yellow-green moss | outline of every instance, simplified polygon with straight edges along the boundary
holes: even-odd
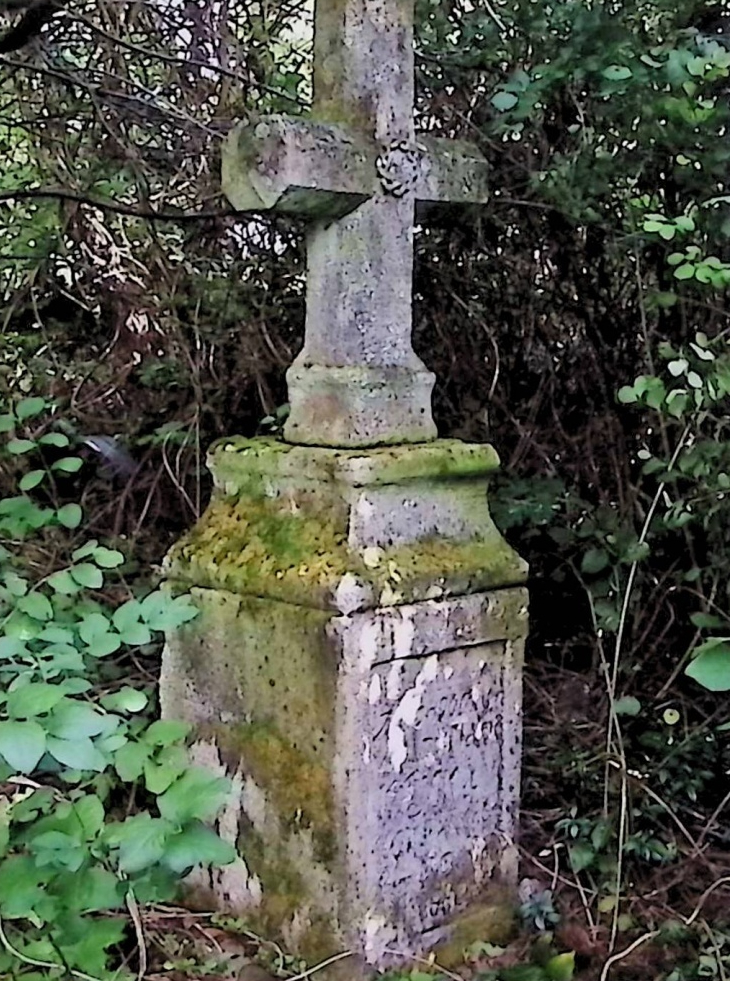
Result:
[[[333,794],[328,771],[325,766],[312,761],[300,751],[294,748],[269,726],[257,722],[232,726],[217,726],[215,735],[223,757],[229,767],[236,768],[240,765],[266,795],[280,821],[293,832],[304,828],[311,832],[315,859],[328,866],[333,860],[335,839]]]
[[[497,944],[507,943],[514,935],[516,923],[516,908],[513,895],[507,890],[493,887],[487,900],[480,904],[471,906],[467,912],[454,919],[450,939],[435,950],[436,961],[447,968],[453,968],[463,963],[465,949],[477,942],[487,942]]]

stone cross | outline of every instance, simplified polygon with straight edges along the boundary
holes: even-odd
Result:
[[[273,116],[242,124],[228,141],[223,154],[223,188],[232,204],[243,211],[279,210],[313,219],[308,236],[307,310],[304,348],[288,372],[291,413],[284,433],[289,442],[318,446],[353,447],[429,441],[437,435],[430,408],[433,377],[411,348],[414,214],[418,202],[483,202],[487,196],[487,163],[475,147],[461,141],[414,134],[413,0],[315,0],[314,99],[312,118]]]
[[[201,616],[167,638],[160,683],[162,713],[194,724],[193,751],[199,762],[230,777],[235,791],[218,822],[220,833],[237,846],[237,861],[197,882],[216,902],[313,964],[349,951],[340,977],[360,981],[372,971],[436,954],[441,964],[458,963],[465,947],[477,941],[501,942],[509,933],[517,868],[516,827],[520,764],[521,668],[527,621],[526,565],[501,537],[489,514],[485,485],[499,463],[492,447],[437,439],[430,406],[433,378],[411,349],[413,229],[418,202],[480,202],[486,198],[486,163],[475,149],[458,141],[414,134],[413,0],[316,0],[313,117],[269,116],[237,127],[223,150],[225,194],[242,211],[276,209],[309,218],[305,346],[288,373],[291,410],[284,440],[225,438],[208,452],[215,490],[206,512],[166,558],[167,575],[177,588],[189,589]]]

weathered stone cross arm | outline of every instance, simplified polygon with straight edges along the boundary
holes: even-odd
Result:
[[[222,181],[224,193],[238,210],[256,212],[272,210],[314,219],[330,219],[345,216],[369,198],[382,194],[399,197],[409,193],[418,202],[482,203],[488,197],[488,169],[486,160],[477,148],[466,141],[420,135],[413,141],[396,141],[387,147],[362,133],[337,125],[283,115],[274,115],[240,123],[223,146]]]

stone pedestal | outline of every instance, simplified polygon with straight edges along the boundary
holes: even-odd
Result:
[[[515,829],[519,790],[522,652],[527,623],[526,565],[500,537],[487,511],[486,478],[498,465],[492,448],[447,441],[361,451],[308,448],[274,441],[229,439],[217,443],[209,457],[217,491],[202,520],[167,558],[168,577],[191,589],[202,615],[167,641],[161,684],[163,713],[195,723],[197,757],[233,778],[235,793],[220,823],[221,833],[237,843],[240,861],[209,876],[206,884],[222,907],[246,917],[252,925],[313,962],[342,950],[355,951],[346,973],[355,978],[364,965],[382,967],[436,950],[442,954],[501,934],[511,915],[505,898],[516,877]]]

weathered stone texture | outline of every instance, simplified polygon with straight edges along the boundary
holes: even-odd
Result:
[[[191,586],[202,616],[168,640],[161,683],[164,713],[196,723],[198,758],[232,777],[237,791],[220,827],[238,846],[242,859],[207,883],[217,897],[261,929],[313,960],[346,948],[356,951],[361,963],[382,966],[455,943],[503,935],[509,916],[499,885],[513,883],[516,872],[515,834],[520,752],[521,661],[527,614],[524,564],[501,539],[488,514],[483,480],[498,462],[492,448],[447,442],[363,452],[293,447],[277,441],[221,440],[210,456],[217,491],[205,517],[171,554],[167,568],[172,581]],[[365,969],[352,964],[351,978]]]

